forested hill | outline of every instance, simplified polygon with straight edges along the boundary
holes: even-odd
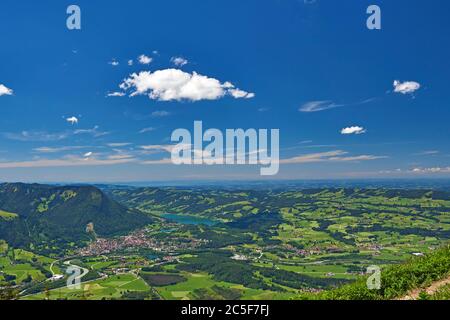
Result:
[[[137,210],[127,208],[111,199],[100,190],[91,186],[56,186],[32,184],[10,183],[0,184],[0,239],[4,239],[14,246],[28,246],[32,244],[58,242],[58,244],[88,240],[90,235],[86,232],[87,224],[92,223],[97,235],[105,237],[125,233],[153,222],[153,219]]]

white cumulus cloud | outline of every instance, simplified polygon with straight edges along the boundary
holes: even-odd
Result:
[[[398,80],[395,80],[393,84],[395,93],[407,94],[411,94],[420,89],[422,87],[421,86],[418,82],[412,81],[408,81],[402,82]]]
[[[114,67],[118,66],[119,64],[119,62],[113,59],[113,60],[108,63],[109,64],[113,66]]]
[[[13,94],[13,90],[9,88],[2,84],[0,84],[0,96],[7,95],[11,95]]]
[[[146,65],[150,64],[153,60],[152,58],[143,54],[138,57],[138,59],[139,63],[145,65]]]
[[[79,120],[77,117],[73,116],[68,118],[65,120],[73,125],[76,124],[78,124]]]
[[[254,94],[235,88],[235,86],[229,82],[221,83],[219,80],[199,74],[195,72],[191,74],[178,69],[164,69],[153,72],[147,71],[132,74],[119,86],[123,90],[132,90],[131,96],[142,95],[147,95],[151,99],[163,101],[184,100],[196,101],[205,100],[214,100],[222,98],[226,95],[230,95],[236,98],[253,98]]]
[[[172,57],[171,60],[172,63],[177,66],[183,66],[187,64],[188,64],[188,60],[182,57]]]
[[[256,97],[254,93],[250,93],[239,89],[233,88],[234,89],[229,89],[228,91],[233,97],[237,99],[242,98],[248,99]]]
[[[366,129],[362,128],[364,127],[356,126],[350,126],[352,127],[347,127],[342,129],[341,132],[341,134],[346,135],[356,134],[357,135],[366,133]]]

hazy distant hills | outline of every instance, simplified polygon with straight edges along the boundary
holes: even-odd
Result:
[[[230,220],[260,213],[269,213],[280,212],[285,209],[297,209],[298,211],[314,209],[325,201],[329,201],[328,207],[337,206],[337,210],[342,206],[342,202],[346,202],[351,200],[358,201],[365,201],[371,198],[383,198],[390,206],[395,205],[397,199],[414,199],[450,201],[450,192],[440,190],[371,188],[366,189],[352,188],[321,188],[299,189],[283,188],[273,189],[237,189],[209,188],[178,188],[172,187],[160,188],[150,187],[138,188],[111,187],[103,189],[107,194],[120,203],[130,208],[135,208],[146,212],[159,213],[192,214],[210,218],[221,218]],[[421,209],[419,202],[410,205],[420,211]],[[353,206],[350,202],[346,207]]]
[[[106,196],[100,189],[90,186],[55,186],[32,184],[6,183],[0,185],[0,239],[4,239],[14,246],[27,246],[31,243],[42,243],[47,241],[68,242],[74,242],[85,239],[89,239],[86,229],[87,224],[93,223],[97,235],[104,237],[125,233],[153,222],[152,218],[134,209],[129,209]]]

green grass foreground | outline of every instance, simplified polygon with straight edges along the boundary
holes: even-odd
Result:
[[[450,276],[450,245],[448,244],[443,247],[422,257],[414,258],[403,264],[390,266],[382,270],[381,277],[381,289],[377,290],[370,290],[367,286],[367,277],[362,277],[355,282],[330,291],[326,291],[316,294],[302,294],[297,298],[307,300],[389,300],[399,298],[405,295],[411,290],[419,288],[424,288],[430,285],[434,282]]]

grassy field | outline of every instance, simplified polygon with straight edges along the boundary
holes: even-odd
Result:
[[[18,217],[18,215],[14,213],[7,212],[2,210],[0,210],[0,219],[3,219],[9,221],[14,219]]]
[[[201,299],[205,298],[221,300],[225,298],[218,292],[217,287],[235,290],[241,299],[249,300],[270,299],[282,299],[284,296],[278,293],[261,290],[247,288],[241,285],[213,280],[210,275],[202,273],[187,273],[183,272],[182,275],[188,280],[173,285],[155,288],[164,299],[171,300]]]
[[[72,289],[65,287],[51,290],[46,293],[45,292],[25,297],[26,300],[40,300],[44,299],[55,300],[64,298],[70,300],[90,300],[113,299],[120,299],[125,294],[129,292],[146,292],[150,289],[145,282],[134,274],[123,274],[119,275],[111,276],[105,279],[97,280],[88,283],[82,284],[80,289]]]
[[[45,273],[50,273],[50,266],[53,261],[53,259],[35,254],[26,250],[9,248],[7,245],[3,244],[3,249],[0,256],[0,272],[4,274],[3,279],[7,275],[15,277],[13,281],[17,284],[20,284],[25,281],[34,281],[39,282],[46,279]]]

